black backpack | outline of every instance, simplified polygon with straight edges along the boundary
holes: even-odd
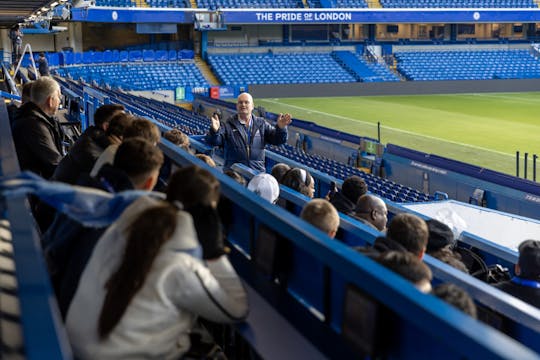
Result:
[[[475,252],[471,249],[459,246],[456,246],[453,251],[461,255],[461,260],[467,268],[472,276],[489,284],[496,284],[502,282],[511,280],[511,275],[508,269],[499,264],[496,264],[488,266],[482,258]]]

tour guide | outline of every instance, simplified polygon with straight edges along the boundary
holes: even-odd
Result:
[[[223,147],[225,163],[223,169],[227,170],[235,163],[242,163],[249,167],[259,171],[265,171],[265,144],[268,143],[275,145],[279,145],[287,142],[287,126],[292,122],[290,114],[280,114],[278,118],[275,126],[270,125],[264,118],[254,116],[252,112],[254,108],[253,97],[248,93],[243,93],[238,96],[237,103],[237,114],[229,118],[225,123],[221,123],[217,112],[212,116],[210,129],[206,137],[207,142],[211,145]]]

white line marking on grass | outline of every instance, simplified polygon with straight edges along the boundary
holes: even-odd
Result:
[[[522,98],[515,96],[511,96],[512,93],[478,93],[476,94],[470,94],[472,95],[480,97],[488,98],[501,99],[511,100],[515,102],[518,102],[530,104],[538,104],[540,101],[540,97],[539,99],[527,98]]]
[[[514,155],[499,151],[469,144],[443,139],[428,135],[422,134],[417,133],[405,130],[381,125],[381,128],[384,128],[393,131],[421,137],[433,140],[441,141],[461,146],[463,146],[475,149],[507,156],[510,157],[514,157]],[[338,118],[371,126],[376,127],[377,125],[373,123],[357,119],[347,117],[311,109],[295,105],[288,104],[273,100],[265,99],[265,101],[279,105],[284,106],[288,106],[297,109],[332,117]]]

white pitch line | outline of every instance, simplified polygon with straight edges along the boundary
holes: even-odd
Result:
[[[393,131],[421,137],[429,139],[434,140],[445,142],[457,145],[485,151],[494,153],[510,157],[514,157],[514,155],[499,151],[485,148],[465,143],[457,142],[439,138],[432,136],[417,133],[401,129],[381,125],[381,128],[384,128]],[[324,112],[303,107],[300,106],[283,103],[276,101],[265,99],[265,101],[279,105],[283,106],[287,106],[298,109],[327,116],[338,118],[350,121],[364,124],[376,127],[377,125],[370,122],[364,121],[343,116]]]

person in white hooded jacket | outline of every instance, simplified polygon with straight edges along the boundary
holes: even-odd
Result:
[[[76,357],[82,359],[141,359],[145,358],[178,359],[190,349],[189,334],[199,315],[214,322],[232,322],[244,319],[248,311],[247,295],[240,280],[224,254],[221,233],[215,207],[219,193],[219,182],[208,172],[197,167],[188,167],[176,172],[171,179],[166,202],[142,196],[126,209],[120,218],[107,230],[99,241],[83,274],[67,315],[66,324],[68,335]],[[172,202],[183,200],[186,211],[180,211]],[[183,192],[190,187],[189,183],[198,184],[196,190]],[[205,230],[200,229],[196,223],[205,223]],[[192,198],[182,198],[183,194],[189,194]],[[197,197],[195,193],[203,194],[194,202]],[[193,220],[197,216],[195,227]]]

